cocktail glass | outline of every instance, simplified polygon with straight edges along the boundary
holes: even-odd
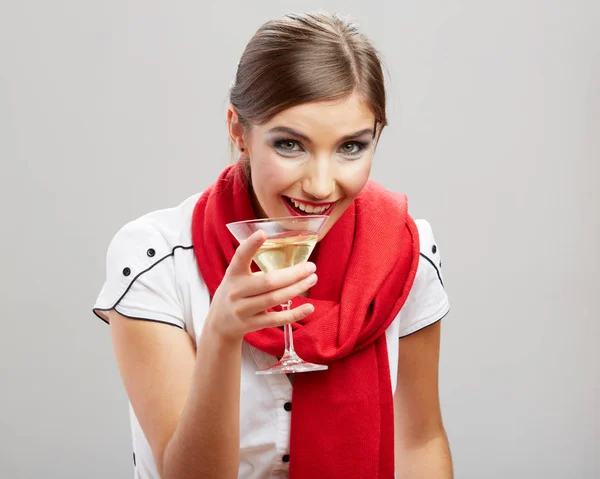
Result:
[[[319,234],[325,225],[329,217],[325,215],[311,215],[309,216],[300,216],[260,219],[230,223],[226,225],[235,238],[240,242],[245,240],[258,230],[263,230],[267,238],[253,259],[264,273],[288,267],[307,261],[318,240]],[[294,349],[292,327],[290,323],[284,326],[284,339],[285,349],[282,358],[271,367],[257,371],[257,374],[285,374],[314,371],[327,370],[327,366],[308,362],[299,357]],[[281,305],[282,310],[290,310],[291,300]]]

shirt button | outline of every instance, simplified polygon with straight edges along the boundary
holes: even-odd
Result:
[[[435,254],[437,253],[437,247],[438,246],[434,245],[432,247],[432,253]]]
[[[151,248],[147,250],[147,255],[150,257],[154,257],[156,253],[154,249],[152,248]]]
[[[286,454],[282,456],[282,461],[286,463],[287,463],[290,461],[290,457],[289,454]]]
[[[289,412],[292,410],[292,403],[290,402],[286,402],[284,405],[284,409]]]
[[[129,267],[125,267],[122,272],[124,276],[129,276],[131,273],[131,271]]]

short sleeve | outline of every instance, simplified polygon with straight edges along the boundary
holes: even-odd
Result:
[[[430,224],[424,220],[416,220],[416,224],[419,232],[420,250],[419,264],[414,282],[408,297],[400,313],[400,337],[407,336],[440,320],[449,312],[449,301],[444,286],[442,271],[442,265],[439,246],[435,240]]]
[[[109,245],[106,257],[106,280],[94,306],[93,311],[96,315],[108,323],[107,311],[115,310],[123,316],[135,319],[166,323],[186,330],[183,311],[177,288],[173,248],[152,222],[148,221],[141,217],[123,227],[115,236]]]

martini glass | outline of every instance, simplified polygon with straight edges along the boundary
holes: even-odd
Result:
[[[300,216],[260,219],[230,223],[226,225],[232,234],[240,243],[249,237],[258,230],[263,230],[268,237],[255,255],[253,259],[264,273],[292,266],[307,261],[318,239],[319,234],[326,223],[329,217],[325,215],[311,215],[309,216]],[[257,371],[257,374],[286,374],[312,371],[327,370],[328,366],[310,363],[300,358],[294,350],[292,328],[291,323],[284,326],[285,351],[279,362],[268,368]],[[291,300],[281,305],[282,310],[290,310]]]

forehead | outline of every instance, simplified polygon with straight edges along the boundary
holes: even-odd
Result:
[[[357,94],[353,94],[343,99],[331,101],[306,103],[289,108],[279,113],[263,126],[266,130],[278,126],[284,126],[302,133],[316,141],[320,138],[339,137],[361,130],[374,127],[375,117],[368,104]]]

